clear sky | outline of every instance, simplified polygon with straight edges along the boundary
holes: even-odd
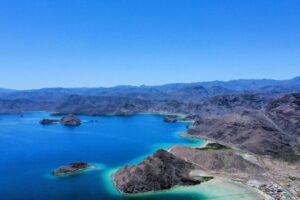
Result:
[[[215,80],[224,80],[244,78],[262,78],[285,79],[300,75],[300,0],[104,0],[0,0],[0,88],[15,88],[20,89],[50,87],[111,86],[123,84],[141,85],[139,84],[154,85],[177,82],[191,82]]]

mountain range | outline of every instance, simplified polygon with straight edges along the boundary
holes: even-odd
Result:
[[[57,115],[71,114],[98,115],[128,115],[140,113],[176,113],[185,114],[189,119],[194,121],[193,125],[188,128],[187,135],[194,137],[207,138],[224,142],[250,152],[263,155],[269,155],[292,160],[298,159],[300,146],[300,76],[289,80],[236,80],[224,82],[220,81],[191,83],[180,83],[157,86],[119,86],[108,88],[48,88],[32,90],[18,90],[0,89],[0,113],[20,114],[27,111],[45,110]]]
[[[60,87],[56,88],[47,88],[28,90],[17,90],[0,88],[0,98],[3,99],[30,98],[45,98],[53,100],[69,95],[100,96],[125,96],[151,98],[169,98],[169,94],[174,98],[184,98],[188,95],[191,100],[191,96],[204,96],[204,97],[217,95],[250,92],[273,93],[282,93],[295,92],[299,91],[300,81],[300,77],[296,77],[289,80],[253,79],[245,79],[226,81],[196,82],[198,83],[176,83],[157,86],[133,86],[127,85],[107,88],[103,87],[87,88],[84,87],[80,88],[64,88]]]

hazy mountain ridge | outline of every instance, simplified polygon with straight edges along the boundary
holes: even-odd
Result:
[[[222,101],[225,101],[232,95],[231,101],[236,101],[234,95],[256,94],[261,94],[269,98],[293,92],[300,92],[300,77],[292,79],[283,81],[271,80],[236,80],[224,82],[220,81],[192,83],[181,83],[169,84],[158,86],[118,86],[110,88],[48,88],[32,90],[18,90],[0,89],[0,113],[16,113],[31,110],[39,110],[60,111],[62,108],[61,104],[67,105],[63,102],[68,100],[68,98],[74,95],[82,96],[82,98],[86,98],[86,102],[97,97],[98,101],[102,101],[101,97],[105,99],[109,98],[114,99],[118,99],[122,98],[123,103],[127,98],[127,101],[142,100],[146,101],[150,104],[156,102],[153,104],[164,104],[163,108],[160,106],[153,106],[153,110],[161,109],[165,110],[172,109],[172,104],[180,104],[178,111],[188,113],[191,111],[195,114],[200,114],[193,109],[201,110],[203,114],[205,109],[208,114],[210,109],[214,110]],[[106,111],[94,112],[96,114],[104,114]],[[223,108],[219,112],[226,112]],[[87,109],[83,113],[88,114]],[[181,109],[189,109],[189,111],[185,111]],[[95,104],[94,99],[91,104]],[[95,109],[98,105],[93,105]],[[139,109],[144,111],[149,109]],[[22,99],[22,103],[18,103]],[[68,111],[72,111],[71,107]],[[134,112],[138,112],[137,108]],[[106,102],[104,105],[108,105]],[[233,104],[231,106],[237,106]],[[204,106],[207,108],[202,108]]]
[[[300,91],[300,76],[289,80],[272,80],[268,79],[248,80],[245,79],[228,81],[214,81],[208,82],[186,83],[176,83],[157,86],[119,86],[107,88],[103,87],[93,88],[61,88],[63,87],[55,88],[46,88],[30,90],[22,90],[0,89],[0,98],[3,99],[30,98],[44,98],[56,100],[65,96],[74,94],[88,96],[129,96],[127,95],[143,98],[158,98],[156,99],[170,98],[170,95],[176,97],[178,96],[183,97],[179,94],[183,94],[189,90],[198,95],[204,97],[217,95],[242,93],[243,92],[255,92],[270,93],[274,92],[279,93],[295,92]]]

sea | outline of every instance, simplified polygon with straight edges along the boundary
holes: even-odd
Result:
[[[147,114],[140,114],[129,116],[77,116],[84,122],[78,127],[67,127],[60,124],[42,125],[38,122],[44,118],[59,119],[61,116],[52,116],[47,112],[27,112],[21,115],[0,115],[0,200],[111,200],[133,199],[166,200],[172,200],[181,199],[185,200],[196,199],[258,199],[258,194],[253,190],[241,184],[228,180],[217,179],[195,186],[177,187],[167,191],[146,193],[138,195],[121,195],[112,184],[111,175],[122,166],[136,164],[159,149],[169,149],[172,145],[200,146],[206,141],[184,138],[179,135],[184,132],[189,123],[185,122],[171,123],[163,122],[163,115]],[[51,173],[57,167],[78,161],[82,161],[94,165],[96,169],[90,169],[83,172],[55,178]]]

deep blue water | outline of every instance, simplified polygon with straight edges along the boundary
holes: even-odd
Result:
[[[30,113],[25,113],[24,116],[14,115],[0,115],[0,199],[3,200],[21,199],[26,200],[47,200],[58,199],[70,200],[85,199],[89,200],[110,199],[124,199],[129,198],[122,196],[113,194],[109,179],[107,177],[108,172],[127,163],[133,163],[150,154],[160,147],[166,148],[174,144],[185,144],[190,145],[197,142],[179,137],[179,133],[186,129],[186,123],[163,123],[163,116],[157,115],[138,115],[122,117],[113,116],[109,117],[97,117],[79,116],[80,120],[88,121],[77,127],[66,127],[58,124],[43,126],[38,123],[40,119],[46,117],[50,117],[48,113],[42,112],[32,112]],[[75,161],[83,161],[96,164],[98,169],[89,171],[74,175],[56,178],[51,176],[51,171],[57,167]],[[147,199],[193,199],[193,195],[185,194],[183,196],[168,194],[170,195],[143,197]],[[133,199],[141,199],[141,197]],[[95,122],[88,122],[91,120]]]

